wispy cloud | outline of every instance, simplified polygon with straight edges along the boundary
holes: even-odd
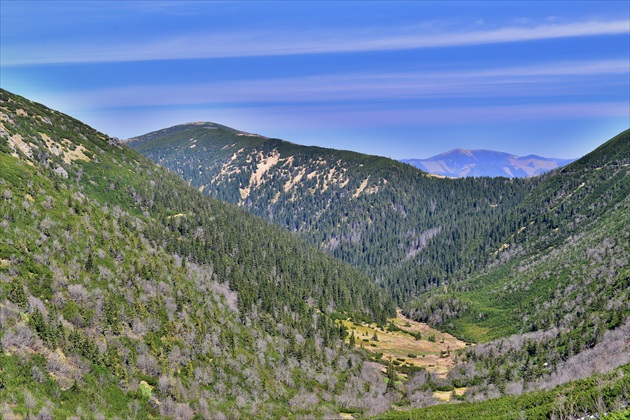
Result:
[[[413,28],[405,28],[396,33],[380,28],[373,28],[368,31],[354,31],[340,29],[311,32],[280,30],[233,32],[180,35],[160,38],[154,38],[137,42],[95,44],[93,40],[46,46],[28,45],[3,45],[1,55],[3,66],[63,63],[127,62],[138,61],[238,57],[273,56],[401,50],[506,43],[577,37],[611,35],[630,33],[630,20],[602,21],[592,20],[579,22],[556,24],[552,23],[512,26],[487,30],[474,29],[460,32],[442,32],[430,29],[431,25],[419,25]]]
[[[284,127],[294,128],[307,127],[312,128],[351,127],[364,126],[367,120],[374,127],[399,127],[423,125],[457,124],[468,123],[498,123],[532,121],[608,117],[630,117],[630,111],[626,102],[580,102],[578,103],[558,103],[554,104],[538,103],[523,105],[488,106],[435,107],[430,109],[418,107],[410,109],[391,108],[387,109],[368,109],[362,106],[341,104],[330,106],[310,105],[297,108],[290,106],[273,106],[269,107],[221,109],[208,112],[219,115],[255,115],[250,120],[258,121],[273,120],[281,120]]]
[[[602,94],[602,86],[608,86],[615,90],[620,86],[628,87],[627,76],[630,72],[630,63],[626,60],[596,60],[555,62],[528,66],[484,69],[469,71],[379,73],[358,73],[277,79],[277,78],[192,84],[157,84],[119,87],[76,92],[65,95],[64,102],[73,102],[85,107],[177,106],[207,104],[272,103],[310,103],[336,101],[376,100],[491,97],[546,97],[553,95],[572,97],[576,94]]]
[[[275,106],[220,108],[200,108],[192,110],[152,110],[112,111],[115,116],[112,120],[119,121],[124,118],[125,124],[135,126],[125,133],[114,133],[118,135],[138,135],[150,131],[189,121],[212,121],[266,135],[273,135],[274,131],[295,130],[305,133],[310,130],[326,130],[378,128],[394,128],[472,124],[508,124],[512,123],[573,121],[603,118],[630,118],[630,113],[626,102],[597,102],[595,103],[569,103],[557,104],[537,103],[525,105],[448,107],[426,109],[422,108],[406,109],[391,108],[385,109],[366,109],[352,105],[319,106],[313,105],[296,108],[291,106]]]

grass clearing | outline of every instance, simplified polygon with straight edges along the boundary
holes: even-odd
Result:
[[[447,402],[451,400],[453,396],[453,391],[436,391],[433,393],[433,397],[442,401]],[[463,396],[467,388],[465,387],[461,387],[463,388],[454,388],[454,391],[457,396]]]
[[[375,324],[357,323],[347,320],[342,322],[355,337],[355,345],[375,354],[382,353],[382,361],[391,359],[394,364],[422,367],[439,375],[445,375],[454,365],[455,350],[466,347],[466,343],[447,333],[442,332],[431,327],[426,324],[407,319],[398,310],[397,317],[389,320],[388,325],[381,328]],[[390,324],[395,325],[394,329],[390,329]],[[420,340],[415,338],[418,333]],[[374,340],[375,334],[378,341]]]

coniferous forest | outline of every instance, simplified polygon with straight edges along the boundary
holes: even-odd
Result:
[[[627,417],[630,391],[630,130],[625,131],[570,165],[535,178],[439,178],[390,159],[345,151],[304,146],[246,133],[214,123],[183,124],[122,142],[54,110],[1,89],[0,112],[0,418],[349,418],[575,418],[593,415],[615,419]],[[429,353],[408,352],[397,358],[384,356],[384,349],[402,335],[432,351],[439,364],[420,364]],[[459,348],[445,348],[447,339],[463,342]]]

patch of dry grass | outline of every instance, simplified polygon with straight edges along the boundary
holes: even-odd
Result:
[[[452,398],[452,391],[435,391],[432,396],[437,399],[441,400],[442,401],[450,401]],[[465,387],[461,388],[455,388],[454,390],[456,395],[460,396],[464,395],[465,391],[468,388]]]
[[[361,347],[373,353],[383,353],[383,360],[393,359],[399,362],[425,368],[440,375],[445,375],[454,365],[454,351],[466,347],[464,342],[449,334],[441,332],[423,323],[416,322],[406,318],[399,312],[396,318],[391,319],[395,326],[403,331],[389,331],[388,328],[381,329],[375,324],[356,324],[347,320],[343,322],[350,332],[354,332],[356,346]],[[413,336],[420,332],[420,341]],[[375,332],[379,341],[373,340]],[[429,337],[434,337],[436,341],[430,341]],[[409,355],[416,355],[415,359]]]

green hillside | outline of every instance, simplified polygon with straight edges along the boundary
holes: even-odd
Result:
[[[0,98],[0,379],[0,409],[4,418],[23,417],[65,418],[72,416],[101,418],[162,416],[174,418],[262,417],[318,413],[331,415],[343,410],[372,410],[371,401],[379,401],[379,375],[343,342],[347,332],[333,320],[340,315],[381,322],[394,313],[394,305],[367,275],[310,247],[296,237],[237,208],[205,196],[129,148],[67,116],[2,90]]]
[[[465,338],[476,341],[504,336],[512,333],[545,330],[555,327],[576,330],[578,324],[602,332],[619,325],[627,315],[628,290],[630,273],[627,261],[630,257],[630,158],[630,130],[626,130],[583,158],[557,172],[542,178],[540,183],[514,211],[521,220],[519,228],[506,242],[496,259],[503,262],[450,288],[447,293],[436,291],[422,298],[422,303],[415,311],[416,317],[444,326]]]
[[[572,380],[583,379],[623,367],[607,381],[588,380],[580,385],[587,397],[571,400],[571,414],[600,412],[627,407],[627,385],[624,378],[630,358],[628,350],[630,301],[630,133],[628,129],[583,158],[561,170],[542,178],[540,183],[514,211],[522,219],[521,226],[497,255],[497,263],[446,290],[435,290],[410,303],[406,309],[412,316],[469,341],[486,342],[461,352],[461,364],[449,373],[449,383],[467,387],[467,397],[471,401],[504,395],[518,395],[527,390],[548,390]],[[561,397],[555,391],[540,395],[540,401],[549,401],[547,408],[532,405],[531,418],[548,417]],[[521,407],[522,401],[536,401],[536,397],[501,399],[494,403],[488,402],[485,407],[528,411]],[[620,380],[624,385],[602,395],[602,386]],[[596,409],[592,405],[602,398],[606,400]],[[512,418],[517,411],[510,411],[503,418]],[[594,389],[588,389],[594,382],[600,384]],[[564,394],[570,393],[571,387],[565,387]]]
[[[439,420],[461,420],[476,419],[503,420],[565,418],[584,418],[586,413],[600,413],[596,416],[591,414],[595,418],[606,420],[625,420],[630,418],[630,410],[628,406],[628,391],[630,387],[630,365],[626,365],[607,374],[598,374],[584,380],[573,381],[549,391],[536,391],[517,396],[508,396],[491,399],[481,402],[465,402],[454,404],[441,404],[421,409],[398,410],[374,417],[380,420],[420,420],[424,419]]]

